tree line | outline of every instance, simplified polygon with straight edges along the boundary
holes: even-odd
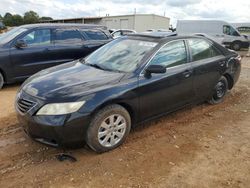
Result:
[[[3,16],[0,13],[0,22],[1,22],[6,26],[10,26],[10,27],[23,25],[24,24],[31,24],[38,23],[42,21],[54,20],[50,17],[39,17],[38,13],[37,13],[33,11],[27,11],[29,12],[25,12],[23,16],[22,16],[18,14],[12,14],[8,12]]]

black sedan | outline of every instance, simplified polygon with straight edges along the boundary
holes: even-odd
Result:
[[[182,37],[167,37],[140,35],[132,35],[117,39],[105,45],[87,57],[73,62],[44,70],[29,78],[22,86],[17,95],[15,104],[18,117],[26,133],[37,141],[54,146],[70,146],[81,143],[85,143],[97,152],[104,152],[115,148],[122,144],[129,133],[132,126],[176,110],[188,105],[195,104],[205,101],[214,104],[222,102],[228,90],[232,89],[239,77],[241,66],[241,58],[235,53],[206,38],[192,36]]]

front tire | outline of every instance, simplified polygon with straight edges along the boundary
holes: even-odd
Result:
[[[1,72],[0,73],[0,88],[1,90],[4,84],[4,78]]]
[[[241,48],[241,42],[236,42],[238,41],[234,42],[233,42],[231,46],[232,49],[236,51],[239,51]]]
[[[222,76],[217,83],[214,89],[212,97],[207,101],[211,104],[218,104],[222,102],[223,102],[225,96],[228,90],[228,83],[227,79],[223,76]]]
[[[111,150],[119,146],[124,142],[130,131],[131,127],[131,118],[129,114],[126,109],[119,105],[114,104],[103,108],[94,116],[87,131],[87,134],[86,141],[89,147],[98,153],[106,152]]]

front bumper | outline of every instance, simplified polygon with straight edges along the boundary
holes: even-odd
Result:
[[[241,48],[249,48],[250,44],[250,42],[246,41],[242,41],[241,44]],[[232,43],[233,42],[223,42],[223,46],[224,45],[229,48],[231,47]]]
[[[40,104],[36,106],[32,109],[25,113],[20,112],[16,103],[16,109],[17,117],[21,125],[26,133],[32,138],[37,141],[51,146],[58,147],[78,147],[82,146],[85,142],[85,138],[88,126],[90,123],[90,114],[82,114],[77,112],[70,114],[66,115],[52,116],[36,116],[35,113],[36,109],[38,109]],[[27,95],[22,97],[28,97]]]

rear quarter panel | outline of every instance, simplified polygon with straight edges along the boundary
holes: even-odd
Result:
[[[233,80],[233,86],[239,79],[239,78],[241,70],[241,58],[240,56],[236,54],[232,54],[232,55],[227,57],[227,69],[225,73],[225,74],[229,74]]]

